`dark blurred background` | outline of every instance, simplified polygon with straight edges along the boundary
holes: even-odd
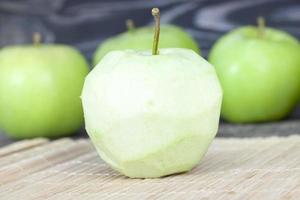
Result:
[[[161,17],[162,23],[172,23],[182,26],[194,36],[200,44],[205,56],[207,56],[208,50],[218,37],[233,28],[239,26],[249,24],[256,24],[256,16],[264,16],[267,21],[267,25],[282,29],[289,32],[300,39],[300,0],[0,0],[0,46],[31,42],[31,36],[34,31],[42,32],[45,42],[65,43],[73,45],[78,48],[90,59],[97,45],[103,40],[109,37],[125,30],[125,20],[130,18],[134,20],[137,26],[147,25],[152,23],[151,8],[158,7],[161,9]]]
[[[267,25],[284,30],[300,39],[300,0],[0,0],[0,47],[8,45],[24,43],[31,43],[32,33],[37,31],[41,33],[46,43],[61,43],[73,45],[82,51],[90,61],[93,53],[99,43],[105,39],[126,30],[125,25],[125,19],[133,19],[137,27],[152,24],[151,8],[158,7],[161,9],[161,19],[162,23],[171,23],[179,25],[185,28],[199,43],[204,56],[206,57],[212,45],[221,35],[235,27],[250,24],[256,24],[256,16],[265,16]],[[296,111],[284,122],[258,125],[234,126],[222,123],[219,135],[224,136],[239,136],[258,135],[262,132],[272,134],[285,134],[300,133],[300,122],[294,123],[294,120],[300,118],[300,112]],[[5,140],[0,138],[0,143]]]

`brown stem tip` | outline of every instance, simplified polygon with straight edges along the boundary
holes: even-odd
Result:
[[[34,45],[39,46],[41,43],[41,34],[38,32],[34,32],[32,36],[32,40]]]
[[[126,22],[126,26],[128,31],[132,32],[135,28],[135,26],[133,20],[129,19],[127,19]]]
[[[155,22],[154,38],[152,51],[152,55],[157,55],[159,54],[158,47],[160,31],[160,12],[158,8],[153,8],[152,10],[152,14],[154,18]]]
[[[258,32],[258,36],[259,38],[263,38],[265,34],[265,27],[266,25],[264,17],[260,16],[257,18]]]

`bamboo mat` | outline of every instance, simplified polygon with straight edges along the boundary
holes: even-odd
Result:
[[[198,166],[188,173],[170,176],[159,179],[129,179],[110,169],[98,156],[90,142],[85,139],[74,140],[65,138],[51,142],[45,139],[25,140],[0,149],[0,199],[73,199],[177,199],[181,200],[188,199],[240,199],[244,200],[251,199],[259,200],[278,199],[300,199],[300,136],[291,136],[286,138],[273,137],[269,138],[235,139],[215,139],[206,156]]]

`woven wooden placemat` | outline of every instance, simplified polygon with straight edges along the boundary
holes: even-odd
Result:
[[[50,142],[45,139],[38,139],[22,141],[0,149],[0,199],[90,199],[214,199],[253,199],[258,200],[291,199],[300,200],[300,136],[292,136],[283,138],[278,137],[242,139],[220,138],[215,139],[204,159],[196,168],[187,173],[170,176],[158,179],[129,179],[110,169],[98,156],[89,140],[85,139],[74,140],[66,138]]]

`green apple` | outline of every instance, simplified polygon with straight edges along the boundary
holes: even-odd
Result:
[[[230,32],[218,40],[210,53],[209,60],[215,67],[224,92],[224,98],[222,108],[222,117],[226,120],[237,123],[243,123],[260,122],[278,120],[287,116],[295,108],[300,96],[300,46],[298,40],[285,32],[271,28],[265,28],[262,21],[260,27],[247,26],[236,29]]]
[[[0,50],[0,128],[4,130],[7,134],[14,138],[53,137],[68,135],[79,129],[83,121],[83,116],[80,95],[85,77],[88,72],[88,65],[85,59],[78,51],[71,47],[65,45],[41,44],[37,45],[12,46],[6,47]]]
[[[151,49],[151,46],[153,38],[153,26],[148,26],[140,28],[134,29],[110,38],[103,42],[97,49],[94,55],[93,60],[94,66],[102,59],[104,55],[113,50],[120,50],[131,49],[144,50]],[[171,25],[163,25],[161,28],[162,35],[160,41],[160,48],[186,48],[194,50],[196,53],[200,54],[200,50],[196,41],[186,32],[181,28],[177,26]]]
[[[154,178],[190,170],[199,162],[207,150],[217,131],[221,107],[222,91],[214,67],[192,50],[179,48],[170,48],[157,50],[156,44],[152,53],[148,50],[127,50],[113,51],[107,54],[93,70],[86,77],[82,93],[82,100],[86,126],[87,131],[99,154],[111,167],[125,175],[134,178]],[[158,10],[153,8],[153,14],[157,18]],[[155,44],[159,41],[156,35]]]

